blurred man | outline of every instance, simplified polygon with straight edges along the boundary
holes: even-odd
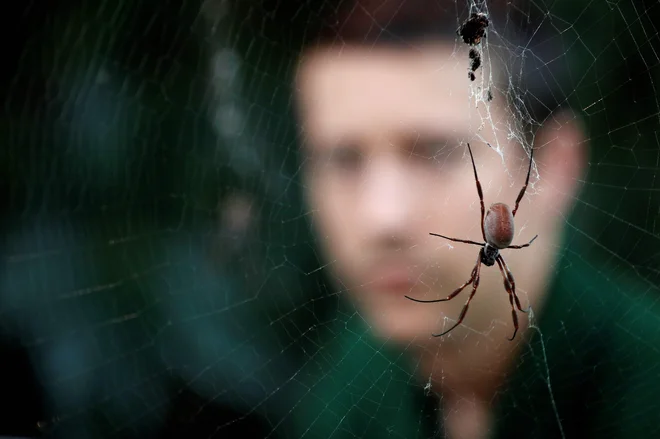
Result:
[[[529,155],[520,138],[510,136],[511,127],[519,126],[500,85],[492,87],[493,101],[481,98],[491,84],[489,73],[498,78],[504,66],[494,64],[477,71],[477,80],[471,83],[467,76],[468,49],[451,32],[430,38],[422,29],[413,41],[386,40],[387,28],[378,37],[370,38],[367,30],[379,27],[371,22],[355,23],[358,12],[352,12],[344,29],[359,30],[353,37],[340,36],[310,47],[301,57],[296,77],[297,103],[303,153],[304,186],[319,242],[339,291],[345,292],[378,339],[393,342],[412,357],[416,376],[442,398],[438,416],[449,438],[485,438],[500,428],[498,394],[519,366],[521,351],[530,341],[530,315],[517,312],[521,328],[513,342],[507,340],[514,332],[509,300],[498,266],[482,267],[479,287],[462,324],[441,338],[430,337],[454,326],[470,293],[471,285],[450,301],[432,304],[415,303],[404,296],[425,300],[444,298],[469,279],[479,251],[478,246],[457,243],[430,236],[429,232],[481,242],[480,205],[467,146],[470,142],[487,209],[495,201],[513,206],[527,174]],[[527,249],[501,251],[513,274],[523,309],[530,307],[537,318],[548,308],[561,307],[562,293],[555,293],[563,230],[587,166],[587,142],[576,115],[563,110],[549,117],[534,135],[534,162],[530,184],[516,214],[513,244],[524,244],[538,233],[538,239]],[[550,435],[584,431],[570,420],[573,413],[554,399],[560,396],[545,394],[542,399],[556,406],[545,415],[538,411],[531,413],[554,427],[540,432]],[[566,367],[585,367],[576,354]],[[387,22],[395,27],[398,9]],[[354,371],[347,371],[346,382],[351,384]],[[338,409],[324,408],[321,417]],[[374,21],[375,12],[364,14]],[[326,405],[333,398],[320,398]],[[340,422],[349,422],[335,412]]]

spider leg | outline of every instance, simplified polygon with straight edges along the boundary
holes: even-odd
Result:
[[[471,293],[462,310],[458,320],[452,327],[445,331],[439,334],[432,334],[433,337],[438,337],[442,336],[446,334],[461,324],[467,312],[469,305],[475,294],[479,285],[480,278],[481,258],[481,254],[483,250],[480,250],[478,259],[477,263],[473,271],[473,288]]]
[[[482,236],[485,241],[487,241],[485,233],[484,222],[485,211],[485,207],[483,199],[483,193],[481,185],[477,175],[476,167],[471,149],[469,142],[467,145],[471,158],[475,179],[478,193],[480,201],[481,213],[481,224]]]
[[[496,259],[501,272],[504,279],[504,286],[509,296],[511,306],[512,318],[514,325],[514,332],[512,336],[508,341],[512,341],[517,333],[519,328],[518,317],[514,305],[514,297],[519,309],[522,311],[519,301],[513,290],[512,286],[506,276],[502,265],[501,256]]]
[[[516,200],[514,209],[512,213],[513,214],[514,218],[519,206],[520,201],[523,197],[529,182],[532,164],[532,161],[534,149],[533,146],[530,153],[530,161],[527,175],[525,183],[520,192]]]
[[[505,288],[506,286],[507,279],[513,296],[516,303],[518,309],[522,312],[527,313],[529,310],[523,310],[520,303],[519,299],[516,293],[515,284],[515,280],[503,257],[500,254],[497,259],[500,270],[504,278],[505,282]]]
[[[451,241],[464,243],[478,245],[483,247],[486,244],[475,242],[475,241],[453,238],[438,234],[433,233],[429,233],[430,235],[440,237]]]
[[[421,303],[434,303],[446,301],[450,300],[456,296],[468,285],[474,281],[476,269],[478,268],[476,264],[472,271],[470,279],[464,283],[461,287],[458,288],[454,291],[447,297],[443,299],[427,300],[422,300],[413,298],[408,296],[403,296],[410,300]]]
[[[511,245],[505,248],[510,249],[518,249],[525,248],[531,245],[534,240],[539,236],[537,235],[536,234],[527,244],[519,245]]]

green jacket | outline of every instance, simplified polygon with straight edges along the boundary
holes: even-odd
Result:
[[[491,438],[523,437],[528,438],[637,438],[660,437],[660,321],[656,289],[624,281],[610,282],[609,274],[576,255],[561,259],[545,308],[532,328],[531,338],[522,351],[508,382],[503,386],[492,408],[496,416]],[[440,411],[442,397],[425,391],[424,378],[415,376],[405,352],[396,350],[372,338],[360,314],[354,312],[337,321],[322,349],[309,360],[297,376],[308,389],[291,412],[297,430],[296,437],[315,438],[418,438],[445,437]]]

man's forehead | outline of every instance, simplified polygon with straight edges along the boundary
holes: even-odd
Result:
[[[377,90],[379,86],[391,85],[395,83],[401,88],[409,92],[421,90],[439,92],[449,92],[451,88],[467,82],[458,80],[460,75],[465,80],[464,69],[460,69],[458,60],[450,46],[437,45],[432,47],[404,48],[385,46],[349,46],[338,48],[322,48],[309,51],[302,56],[298,71],[298,84],[304,92],[315,92],[315,94],[343,89],[350,90],[356,87],[363,91]],[[461,90],[467,95],[467,89],[461,86]],[[386,90],[395,95],[397,90]],[[440,81],[444,81],[444,85],[440,87]]]
[[[478,86],[469,82],[462,53],[455,50],[453,43],[414,47],[377,47],[361,46],[319,49],[306,53],[302,58],[298,71],[297,83],[299,103],[308,128],[321,135],[332,134],[342,131],[363,131],[370,126],[375,130],[429,130],[447,137],[467,135],[481,127],[487,114],[483,111],[483,102],[478,109],[473,94]],[[490,115],[494,118],[503,111],[491,104]]]

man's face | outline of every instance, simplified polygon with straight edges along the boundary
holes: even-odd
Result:
[[[340,292],[350,295],[369,324],[380,336],[404,342],[444,331],[455,323],[471,291],[471,285],[449,302],[422,304],[405,299],[405,295],[425,300],[444,298],[468,280],[480,251],[477,246],[451,242],[428,234],[432,232],[481,242],[480,205],[466,143],[470,141],[484,194],[486,209],[495,201],[512,205],[524,181],[528,163],[520,145],[508,139],[510,118],[506,116],[503,97],[497,95],[488,107],[473,96],[482,78],[470,83],[467,74],[467,54],[442,45],[415,49],[361,47],[320,50],[304,58],[298,72],[301,135],[304,146],[304,182],[318,240]],[[497,265],[482,268],[480,286],[462,326],[453,331],[454,337],[462,338],[470,332],[512,335],[511,308]],[[532,205],[535,190],[530,188],[516,216],[515,245],[528,241],[538,230],[533,220]],[[502,251],[515,275],[523,308],[533,299],[526,293],[524,270],[534,249]],[[483,141],[502,146],[505,160]]]

